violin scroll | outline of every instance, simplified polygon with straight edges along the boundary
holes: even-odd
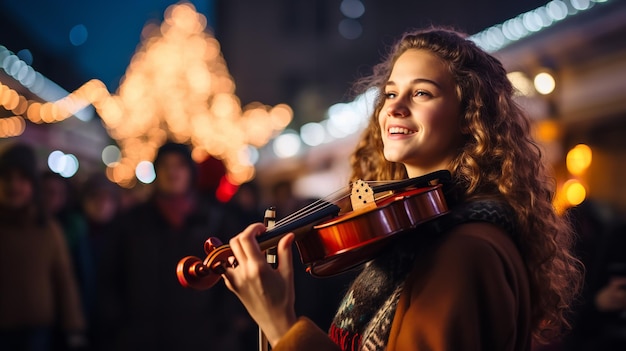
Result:
[[[219,239],[213,237],[206,240],[204,247],[205,251],[208,255],[204,261],[197,257],[193,256],[188,256],[180,260],[177,266],[176,273],[179,283],[184,287],[199,290],[204,290],[210,288],[218,282],[224,272],[225,268],[231,266],[227,258],[233,255],[232,251],[228,245],[222,245]]]

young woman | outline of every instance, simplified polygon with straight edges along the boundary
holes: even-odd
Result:
[[[446,221],[450,224],[444,232],[417,236],[405,235],[366,265],[345,296],[328,334],[316,327],[307,318],[295,316],[291,261],[293,234],[284,236],[278,246],[280,264],[277,270],[270,269],[254,238],[265,230],[262,224],[253,224],[229,242],[238,265],[225,270],[224,276],[227,287],[236,294],[265,333],[275,350],[529,350],[533,341],[541,341],[568,326],[565,314],[578,288],[581,273],[578,262],[570,253],[572,237],[569,227],[554,211],[551,202],[553,189],[542,163],[539,149],[531,139],[529,122],[512,98],[513,89],[501,64],[459,33],[443,29],[430,29],[405,34],[366,83],[379,91],[374,112],[352,159],[353,179],[376,180],[395,180],[426,175],[438,170],[450,170],[454,190],[448,193],[452,212]]]

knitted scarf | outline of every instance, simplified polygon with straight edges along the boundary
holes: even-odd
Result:
[[[508,233],[515,233],[513,212],[507,205],[493,201],[476,201],[457,206],[448,214],[423,225],[394,242],[392,246],[385,251],[386,253],[367,263],[364,269],[357,277],[343,299],[329,330],[329,336],[344,351],[383,351],[388,339],[394,314],[406,279],[412,268],[416,257],[425,250],[432,249],[432,245],[443,239],[444,232],[462,223],[480,221],[496,224]]]

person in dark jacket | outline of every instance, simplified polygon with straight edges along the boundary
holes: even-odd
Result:
[[[594,199],[586,199],[584,202],[568,210],[568,217],[572,222],[577,233],[576,252],[585,265],[586,271],[583,291],[572,317],[573,330],[565,338],[559,350],[576,351],[587,351],[598,350],[609,351],[626,350],[626,223],[617,211],[606,204]]]
[[[43,202],[46,210],[60,225],[68,247],[74,272],[78,285],[84,313],[86,317],[90,314],[92,303],[92,297],[94,293],[95,275],[93,255],[89,243],[87,222],[76,206],[74,188],[69,179],[51,171],[45,171],[41,175]]]
[[[225,314],[224,309],[230,303],[236,306],[235,301],[225,294],[223,284],[206,291],[198,291],[183,288],[177,280],[176,269],[179,260],[188,255],[204,257],[203,244],[209,236],[227,237],[235,232],[228,232],[230,224],[222,208],[199,197],[194,190],[196,178],[196,166],[186,145],[166,142],[158,151],[154,164],[156,175],[154,192],[147,202],[140,204],[121,215],[112,226],[111,232],[102,237],[104,244],[100,256],[98,289],[97,342],[100,350],[173,350],[236,349],[222,346],[231,341],[226,338],[235,327],[231,323],[232,314]]]
[[[22,143],[8,143],[0,151],[0,350],[51,350],[57,330],[62,336],[58,342],[60,347],[76,348],[85,346],[85,320],[66,242],[60,227],[46,212],[42,203],[40,181],[36,168],[36,157],[32,147]]]

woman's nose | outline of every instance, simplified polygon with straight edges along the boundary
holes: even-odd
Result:
[[[387,115],[391,117],[396,117],[400,118],[403,117],[407,117],[410,113],[408,109],[405,105],[400,102],[395,102],[387,107]]]

